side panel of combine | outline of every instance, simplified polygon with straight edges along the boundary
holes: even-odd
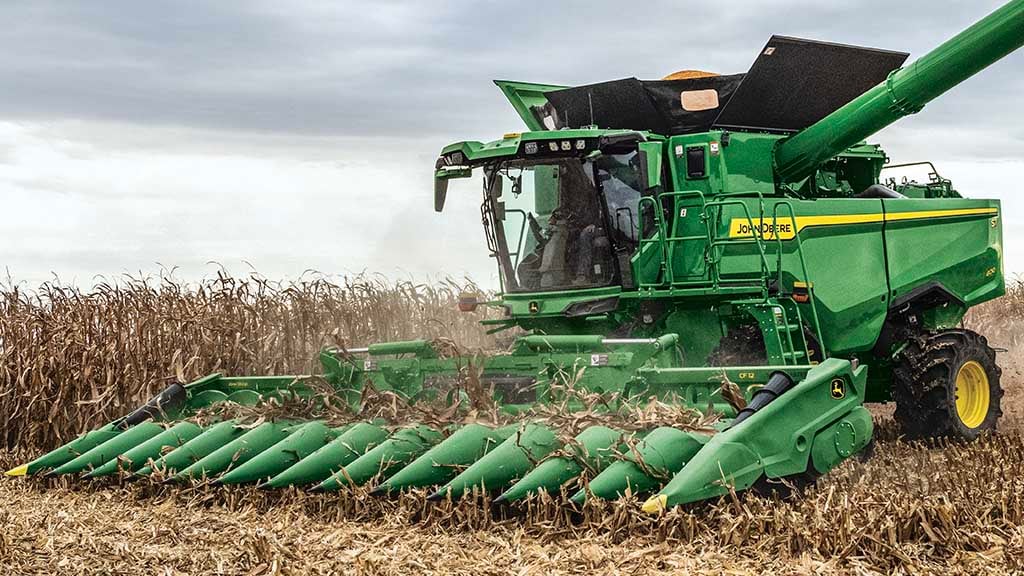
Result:
[[[792,203],[797,212],[796,225],[800,238],[809,281],[812,285],[821,324],[831,328],[824,334],[826,348],[833,354],[841,355],[870,348],[874,344],[886,316],[885,298],[887,286],[881,216],[882,210],[881,201],[873,199],[830,199]],[[796,279],[800,278],[801,270],[796,241],[788,245],[791,256],[784,269]]]
[[[761,278],[763,266],[770,278],[778,278],[780,244],[782,255],[780,292],[790,293],[796,282],[812,283],[820,323],[830,329],[824,334],[826,348],[835,355],[872,348],[886,315],[887,281],[885,271],[885,252],[882,233],[884,217],[881,199],[824,199],[804,201],[764,198],[762,208],[757,199],[744,200],[744,206],[724,205],[718,227],[718,236],[729,243],[717,249],[721,252],[720,269],[723,280],[739,281],[744,278]],[[763,263],[753,238],[752,228],[760,233],[764,254]]]
[[[896,199],[884,201],[886,214],[886,241],[892,301],[896,303],[927,290],[946,290],[961,302],[956,304],[960,314],[964,312],[963,304],[969,306],[998,296],[1005,290],[1001,260],[1002,244],[998,201],[958,199]],[[955,322],[959,319],[955,313],[949,320]]]

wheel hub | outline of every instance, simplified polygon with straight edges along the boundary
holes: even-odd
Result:
[[[963,424],[969,428],[977,428],[983,423],[989,411],[990,399],[990,389],[988,376],[981,364],[976,361],[972,360],[963,364],[957,373],[955,390],[957,414]]]

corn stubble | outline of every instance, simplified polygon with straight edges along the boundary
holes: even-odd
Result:
[[[968,323],[1008,350],[1000,355],[1006,390],[1001,434],[972,444],[903,442],[884,408],[877,411],[877,442],[870,458],[850,460],[798,496],[787,498],[743,493],[695,508],[678,508],[656,517],[640,515],[637,501],[591,502],[576,511],[556,497],[536,497],[515,508],[492,505],[483,494],[460,502],[427,503],[417,491],[381,499],[360,488],[327,495],[291,490],[267,492],[248,487],[168,486],[147,481],[87,483],[59,479],[0,483],[0,566],[14,573],[155,574],[411,574],[707,573],[907,573],[1004,573],[1024,570],[1024,439],[1020,432],[1024,395],[1019,390],[1024,284],[1011,285],[1007,297],[972,310]],[[16,463],[25,448],[45,448],[120,414],[178,375],[192,376],[215,370],[242,373],[304,372],[319,346],[338,340],[354,345],[369,341],[419,336],[445,338],[476,349],[496,346],[474,323],[481,317],[453,312],[460,286],[452,283],[433,288],[358,278],[338,285],[322,280],[284,286],[262,280],[221,277],[197,286],[137,280],[122,286],[103,285],[88,294],[49,284],[32,296],[18,290],[5,290],[0,310],[0,426],[10,452],[0,452],[0,466]],[[700,427],[708,421],[655,403],[627,414],[584,413],[583,418],[641,419]],[[366,405],[387,419],[419,418],[444,422],[451,414],[399,406],[383,394],[366,398]],[[575,422],[551,405],[536,414],[571,430]],[[482,399],[473,394],[477,419],[497,417]]]

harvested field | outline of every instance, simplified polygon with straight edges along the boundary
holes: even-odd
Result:
[[[900,441],[884,410],[878,410],[879,440],[870,459],[849,461],[798,498],[785,501],[748,494],[691,510],[675,509],[660,517],[642,516],[634,501],[587,508],[577,517],[545,501],[516,511],[472,503],[427,505],[415,494],[385,500],[351,492],[318,496],[295,492],[267,493],[248,488],[169,488],[148,482],[89,484],[56,480],[0,481],[0,573],[25,574],[566,574],[727,573],[972,574],[1024,572],[1024,392],[1020,392],[1019,311],[1024,307],[1024,288],[1017,284],[1008,297],[973,311],[969,321],[1009,351],[1000,355],[1006,392],[1001,434],[970,445],[910,444]],[[351,286],[320,285],[308,308],[298,307],[287,285],[260,294],[254,282],[219,278],[199,297],[177,284],[142,284],[84,294],[54,287],[42,297],[7,292],[0,313],[0,416],[7,445],[27,444],[33,452],[116,415],[146,397],[180,369],[189,376],[219,366],[236,373],[301,370],[319,345],[336,337],[349,339],[456,336],[479,347],[489,343],[468,317],[451,312],[457,287],[435,288],[376,284],[376,301],[358,302]],[[22,460],[24,453],[0,452],[0,467]],[[409,289],[421,294],[420,304],[408,304]],[[123,334],[104,345],[110,334]]]
[[[584,519],[573,522],[546,505],[508,520],[475,505],[425,507],[415,494],[394,501],[343,495],[267,494],[248,488],[229,490],[201,488],[182,490],[136,484],[93,489],[83,485],[51,487],[35,482],[0,482],[0,562],[14,573],[153,574],[320,574],[343,573],[390,574],[426,573],[445,574],[639,574],[663,571],[692,574],[751,573],[1001,573],[1024,569],[1024,439],[1015,432],[969,446],[911,446],[891,440],[880,443],[869,463],[849,462],[799,499],[783,502],[749,495],[690,512],[675,510],[658,519],[639,516],[635,502],[585,510]]]

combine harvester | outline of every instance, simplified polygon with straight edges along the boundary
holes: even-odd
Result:
[[[741,490],[763,480],[816,477],[864,449],[872,438],[872,419],[863,403],[896,401],[895,417],[909,437],[940,436],[972,440],[997,426],[1002,392],[995,354],[984,337],[959,326],[968,308],[1004,294],[999,201],[965,199],[933,170],[927,183],[880,178],[889,159],[881,148],[863,141],[1024,44],[1024,0],[1014,0],[905,68],[907,54],[773,36],[746,74],[679,73],[660,81],[620,80],[576,87],[497,81],[529,129],[490,143],[460,142],[444,148],[435,168],[435,210],[442,211],[449,181],[483,172],[482,217],[488,245],[502,280],[499,318],[484,321],[496,330],[521,329],[508,353],[483,358],[479,376],[503,414],[522,418],[515,425],[388,426],[366,421],[335,428],[322,421],[267,421],[253,427],[229,419],[203,427],[188,418],[199,409],[228,401],[248,405],[283,395],[311,396],[308,376],[230,377],[214,374],[188,384],[173,384],[140,409],[6,474],[148,475],[157,468],[171,478],[329,489],[370,483],[377,493],[430,487],[436,500],[482,489],[506,501],[568,490],[574,501],[645,493],[648,513]],[[419,403],[448,403],[460,411],[457,376],[473,359],[447,355],[430,341],[408,341],[322,351],[323,378],[356,409],[367,386]],[[720,416],[707,431],[665,426],[628,433],[605,426],[586,427],[570,440],[530,417],[537,407],[563,401],[563,374],[571,374],[575,388],[626,404],[645,405],[652,397]],[[745,398],[728,403],[722,393],[727,378]],[[471,310],[481,303],[467,295],[459,306]]]

